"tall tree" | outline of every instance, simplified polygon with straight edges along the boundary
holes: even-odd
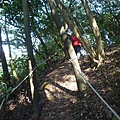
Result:
[[[54,0],[48,0],[48,1],[50,5],[51,11],[53,16],[53,20],[54,20],[57,26],[61,37],[67,50],[71,60],[72,60],[72,63],[75,75],[78,88],[78,90],[82,93],[84,93],[85,89],[86,89],[85,84],[82,78],[83,77],[81,77],[79,72],[81,72],[81,71],[78,60],[77,59],[76,55],[71,42],[67,35],[66,30],[67,32],[67,25],[66,23],[64,27],[63,24],[61,21],[55,6],[54,4]]]
[[[95,60],[96,62],[95,55],[96,57],[96,52],[94,50],[92,46],[88,40],[89,39],[84,38],[86,39],[83,38],[79,29],[77,26],[77,25],[73,18],[71,14],[61,2],[57,0],[53,0],[55,1],[57,5],[64,20],[69,26],[69,27],[73,32],[76,36],[78,38],[81,40],[84,47],[94,62]]]
[[[56,4],[58,7],[62,16],[63,16],[63,18],[67,24],[68,24],[70,28],[76,36],[80,39],[81,39],[82,42],[84,47],[90,56],[92,60],[96,63],[96,67],[100,67],[99,66],[102,62],[102,61],[104,58],[104,50],[102,44],[101,36],[99,31],[98,26],[95,35],[97,35],[96,39],[97,37],[96,44],[97,44],[96,49],[98,50],[94,50],[90,42],[87,38],[83,38],[79,29],[76,22],[74,20],[71,14],[63,4],[58,0],[53,0],[57,3]],[[94,18],[95,25],[97,26],[97,24]],[[97,38],[99,38],[100,36],[100,39]],[[99,36],[98,34],[99,32]]]
[[[7,29],[6,26],[6,16],[5,18],[5,27],[4,27],[6,35],[8,47],[9,51],[9,55],[10,63],[12,70],[14,76],[17,81],[19,81],[19,79],[15,70],[15,67],[13,62],[12,55],[11,51],[10,42]]]
[[[33,71],[36,66],[36,64],[33,53],[33,50],[31,38],[30,32],[31,34],[30,30],[29,17],[28,2],[28,0],[22,0],[23,9],[24,17],[25,34],[26,38],[25,42],[27,47],[28,57],[28,61],[30,76],[30,84],[32,99],[33,104],[33,108],[35,108],[38,104],[38,86],[37,81],[36,74],[35,70],[33,74],[32,73],[31,75],[32,69]]]
[[[10,75],[8,69],[8,67],[5,55],[3,49],[2,44],[1,31],[1,26],[0,29],[0,57],[2,64],[3,72],[4,76],[4,80],[8,87],[11,85],[10,79]]]
[[[98,64],[97,62],[98,66],[99,68],[99,66],[102,62],[104,58],[105,55],[104,52],[102,40],[101,34],[99,28],[95,19],[92,14],[92,11],[91,11],[89,6],[87,0],[81,0],[85,9],[87,17],[88,17],[89,23],[91,27],[96,40],[96,49],[97,53],[96,56],[97,54],[96,58],[98,61],[97,60]]]

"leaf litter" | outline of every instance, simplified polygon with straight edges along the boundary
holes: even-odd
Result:
[[[39,86],[40,100],[39,100],[42,104],[42,108],[39,120],[117,120],[113,114],[98,97],[91,89],[87,84],[87,94],[85,98],[80,98],[79,95],[78,91],[74,74],[70,61],[66,61],[64,62],[60,62],[56,64],[52,70],[48,70],[46,74],[39,78]],[[106,48],[105,53],[106,54],[104,63],[99,69],[95,70],[92,69],[91,66],[90,62],[87,57],[83,57],[81,61],[80,62],[79,60],[82,71],[85,75],[91,84],[96,90],[111,107],[115,110],[118,115],[120,115],[120,45],[116,46],[111,46]],[[15,95],[13,100],[7,104],[6,108],[6,119],[9,120],[22,120],[32,120],[34,113],[31,106],[31,103],[27,96],[24,92],[21,92],[21,87],[18,91],[17,95]],[[42,83],[41,85],[41,80],[43,84],[44,83],[46,82],[45,86],[41,90]],[[23,84],[22,89],[24,91],[24,85]],[[11,105],[13,108],[10,110]]]

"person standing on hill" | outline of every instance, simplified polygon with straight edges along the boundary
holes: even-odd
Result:
[[[78,61],[80,58],[80,54],[81,56],[80,52],[82,47],[82,44],[78,38],[74,35],[73,37],[72,35],[72,44],[74,48],[75,52],[77,56]]]

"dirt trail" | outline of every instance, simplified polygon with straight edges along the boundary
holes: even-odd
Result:
[[[48,71],[47,72],[46,74],[41,76],[39,80],[39,84],[40,102],[42,103],[42,107],[41,116],[40,120],[110,120],[115,117],[114,116],[92,90],[87,85],[87,93],[86,97],[81,99],[79,98],[79,94],[77,91],[77,87],[75,78],[73,70],[70,61],[65,61],[67,62],[59,63],[55,64],[53,69]],[[93,70],[90,63],[87,58],[82,58],[80,62],[80,64],[82,71],[86,76],[91,84],[114,110],[120,115],[120,45],[112,47],[108,47],[105,51],[106,56],[105,59],[104,64],[97,70]],[[32,110],[30,101],[28,99],[25,95],[25,89],[27,88],[22,87],[24,88],[20,88],[17,92],[17,98],[8,102],[11,104],[7,104],[7,109],[6,120],[33,120],[30,118],[32,118],[34,114]],[[41,91],[41,83],[44,83],[42,87],[44,87],[44,91]]]
[[[46,97],[47,100],[42,112],[42,115],[45,120],[62,120],[64,119],[69,120],[73,120],[73,118],[70,112],[71,112],[71,110],[70,106],[77,102],[77,96],[76,98],[77,91],[77,87],[75,78],[71,65],[70,61],[65,63],[59,64],[58,63],[55,69],[44,77],[44,80],[50,83],[45,88]]]
[[[95,119],[99,120],[103,119],[108,120],[113,118],[114,116],[111,112],[103,103],[91,89],[87,85],[87,94],[86,98],[82,99],[80,99],[77,97],[79,93],[77,93],[77,87],[74,74],[72,68],[71,64],[68,60],[68,62],[62,63],[56,65],[54,70],[46,75],[45,77],[44,75],[44,80],[50,83],[50,84],[46,86],[45,90],[46,96],[46,100],[43,108],[42,115],[42,119],[45,120],[95,120]],[[81,68],[83,72],[88,77],[89,81],[93,86],[99,93],[118,114],[120,114],[120,108],[119,104],[120,100],[120,96],[119,92],[120,88],[120,78],[119,80],[120,72],[120,65],[119,60],[120,56],[117,55],[120,54],[120,47],[114,47],[108,50],[110,51],[106,51],[106,56],[104,65],[102,66],[97,70],[95,70],[91,69],[90,64],[87,58],[83,58],[81,62],[80,63]]]

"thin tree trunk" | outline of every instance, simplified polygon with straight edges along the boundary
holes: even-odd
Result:
[[[79,29],[78,28],[76,23],[73,18],[69,12],[61,2],[57,0],[53,0],[55,1],[57,5],[60,10],[60,12],[64,20],[69,26],[70,28],[76,36],[76,37],[80,39],[84,47],[90,56],[93,61],[96,62],[97,62],[96,57],[96,53],[93,48],[89,41],[88,42],[87,38],[83,38],[81,34]]]
[[[54,20],[57,26],[60,33],[60,35],[68,52],[71,60],[72,60],[72,63],[75,75],[78,88],[79,91],[83,93],[84,90],[85,92],[86,86],[85,88],[85,84],[82,78],[79,74],[78,70],[81,71],[78,60],[77,59],[74,49],[70,40],[69,40],[67,35],[66,32],[67,29],[63,26],[58,14],[56,10],[56,6],[55,8],[53,0],[48,0],[48,1],[50,5],[51,10],[53,17]]]
[[[34,68],[35,68],[36,64],[33,53],[32,43],[30,33],[30,29],[29,18],[28,5],[28,1],[26,0],[22,0],[23,8],[24,18],[25,32],[26,38],[25,42],[27,47],[28,57],[29,72],[31,73]],[[36,72],[34,71],[35,72],[31,75],[30,76],[30,84],[32,99],[33,104],[33,108],[37,108],[36,107],[38,104],[38,85],[36,76]]]
[[[104,60],[104,56],[105,56],[103,47],[101,34],[99,30],[99,28],[95,19],[92,14],[92,11],[91,11],[87,1],[85,0],[81,0],[84,6],[86,13],[87,16],[91,27],[95,38],[96,40],[96,48],[97,54],[96,55],[98,56],[96,56],[98,60],[97,66],[99,67],[99,66],[102,62]]]
[[[13,61],[11,52],[10,43],[8,35],[8,31],[6,29],[6,25],[5,28],[4,27],[7,39],[8,48],[9,50],[9,54],[10,64],[12,69],[13,75],[18,82],[19,80],[19,79],[15,70],[15,67]]]
[[[1,56],[0,54],[1,58],[1,59],[3,71],[5,83],[6,83],[9,88],[10,85],[11,87],[10,76],[7,63],[5,55],[3,49],[2,44],[1,31],[1,26],[0,29],[0,52]]]

